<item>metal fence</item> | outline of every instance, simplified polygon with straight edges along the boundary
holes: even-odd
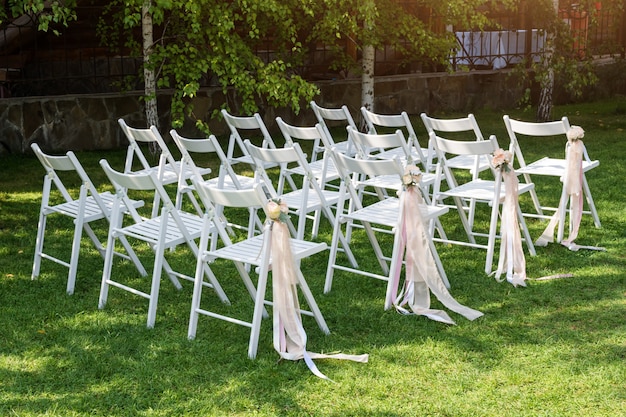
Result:
[[[140,74],[141,59],[101,47],[94,31],[100,12],[98,7],[82,7],[78,9],[79,20],[73,23],[67,33],[60,37],[35,31],[29,17],[21,17],[0,28],[0,97],[16,97],[115,92],[127,89],[143,90]],[[459,48],[448,58],[453,69],[479,70],[484,69],[500,69],[540,60],[546,38],[545,31],[534,28],[525,15],[506,13],[490,16],[498,22],[491,30],[475,31],[459,28],[444,28],[427,9],[416,9],[412,2],[407,2],[408,10],[427,20],[434,30],[453,30]],[[591,15],[573,8],[560,11],[560,16],[574,34],[572,53],[580,57],[624,57],[626,25],[625,19],[603,7],[600,1]],[[375,75],[386,75],[444,70],[424,63],[408,60],[389,47],[377,49]],[[330,70],[329,63],[332,58],[327,45],[317,45],[300,72],[308,80],[321,80],[347,76],[346,72]],[[270,41],[257,49],[258,55],[268,61],[273,55]],[[202,82],[202,86],[212,86],[217,81],[208,74]],[[357,53],[354,45],[345,44],[344,48],[352,48]]]

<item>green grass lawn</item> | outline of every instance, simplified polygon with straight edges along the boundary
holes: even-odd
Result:
[[[584,216],[577,243],[606,247],[606,252],[585,251],[571,252],[556,243],[537,250],[537,257],[526,257],[529,278],[572,273],[570,278],[529,282],[528,288],[516,288],[484,275],[484,251],[461,247],[437,246],[456,300],[486,314],[472,323],[451,312],[458,325],[449,326],[422,318],[383,310],[385,283],[336,272],[332,293],[322,294],[327,251],[304,261],[302,268],[332,332],[324,336],[311,318],[304,318],[309,350],[319,352],[369,353],[368,364],[320,359],[316,364],[334,383],[315,378],[302,362],[281,361],[272,347],[270,319],[263,323],[257,360],[247,359],[248,329],[201,316],[196,340],[186,340],[192,285],[186,281],[179,292],[165,279],[162,284],[155,329],[146,329],[147,301],[112,287],[106,309],[97,309],[103,261],[85,238],[80,260],[75,295],[65,295],[67,269],[44,260],[39,280],[30,280],[44,170],[32,154],[0,157],[0,416],[221,416],[225,415],[298,416],[621,416],[626,414],[626,150],[626,102],[623,98],[609,101],[556,107],[554,117],[566,116],[586,130],[584,141],[592,158],[602,163],[587,176],[603,225],[596,230],[589,216]],[[219,262],[211,265],[234,305],[223,308],[210,290],[205,292],[202,304],[250,315],[252,305],[233,267]],[[120,170],[125,150],[109,152],[82,152],[77,155],[96,183],[110,189],[97,162],[104,157]],[[49,218],[48,250],[69,254],[73,226],[64,219]],[[509,146],[500,112],[484,110],[475,114],[485,136],[494,133],[502,146]],[[535,140],[524,151],[529,160],[545,152],[562,152],[565,143]],[[552,180],[536,180],[540,198],[556,205],[561,184]],[[195,263],[188,250],[167,254],[174,266],[192,273]],[[547,223],[531,218],[528,225],[534,238],[539,236]],[[129,265],[116,265],[113,273],[125,273],[135,281],[142,280]],[[324,222],[319,239],[330,243],[332,229]],[[353,249],[364,256],[365,243],[357,233]],[[150,251],[138,246],[140,255],[150,270]],[[514,110],[509,115],[531,121],[533,114]],[[457,217],[448,215],[443,222],[448,230],[454,229]],[[414,122],[420,141],[426,136],[418,116]],[[99,223],[96,232],[105,239],[106,223]],[[529,209],[530,201],[523,199],[522,204]]]

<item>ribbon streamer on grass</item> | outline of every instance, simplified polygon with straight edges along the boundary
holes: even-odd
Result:
[[[313,374],[323,379],[329,380],[329,378],[319,371],[312,359],[330,358],[350,360],[363,363],[368,361],[368,355],[323,354],[306,351],[307,336],[302,324],[300,309],[297,292],[298,274],[299,270],[293,258],[290,243],[290,234],[286,224],[279,221],[273,221],[271,225],[272,233],[270,252],[272,259],[273,313],[273,334],[274,348],[283,359],[292,360],[303,359]]]
[[[582,140],[578,139],[576,140],[570,140],[566,156],[567,161],[565,174],[563,180],[563,193],[570,198],[562,198],[556,211],[545,230],[535,243],[538,246],[545,246],[554,241],[554,230],[560,223],[564,223],[567,211],[567,205],[569,199],[571,212],[570,217],[570,232],[567,239],[560,241],[562,245],[573,251],[578,251],[579,249],[604,250],[604,248],[592,246],[583,246],[577,245],[574,241],[578,236],[583,210],[583,193],[582,186],[583,180],[582,159],[584,151],[584,144]]]
[[[400,294],[392,294],[392,302],[398,311],[404,314],[410,314],[423,315],[433,320],[449,324],[456,324],[444,310],[430,309],[430,295],[431,291],[445,307],[471,320],[481,317],[483,313],[465,306],[456,301],[447,290],[435,263],[428,241],[427,234],[419,207],[423,200],[416,186],[409,186],[400,194],[400,203],[403,208],[399,226],[396,231],[399,235],[399,251],[394,255],[402,258],[406,250],[406,276],[404,286]],[[402,259],[397,262],[391,278],[394,284],[394,289],[398,287],[402,265]]]
[[[518,219],[517,209],[518,205],[518,188],[519,184],[517,176],[513,169],[509,168],[508,165],[503,165],[500,169],[505,190],[505,198],[502,209],[501,224],[501,240],[500,253],[497,270],[494,272],[496,280],[501,281],[500,276],[505,273],[506,280],[514,286],[526,286],[526,267]]]
[[[571,221],[571,230],[567,239],[561,242],[564,246],[569,247],[577,237],[581,220],[583,204],[582,195],[582,158],[584,147],[582,140],[577,140],[571,142],[567,149],[567,158],[566,171],[563,180],[563,186],[565,195],[569,196],[571,212],[570,223]],[[554,230],[560,223],[565,221],[564,214],[566,211],[568,200],[562,198],[556,211],[545,230],[536,242],[536,246],[545,246],[554,241]]]

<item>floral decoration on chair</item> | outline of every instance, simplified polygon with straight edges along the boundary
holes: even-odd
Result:
[[[396,242],[393,255],[396,259],[395,267],[390,276],[390,283],[394,290],[390,293],[391,301],[397,311],[403,314],[423,315],[433,320],[449,324],[456,324],[445,311],[430,308],[430,293],[432,292],[445,307],[462,315],[471,321],[483,315],[483,313],[460,304],[451,296],[446,287],[435,263],[429,242],[429,238],[419,206],[425,204],[419,189],[422,174],[420,169],[413,165],[406,165],[402,180],[404,190],[400,193],[401,215],[396,232]],[[402,290],[397,294],[403,258],[406,262],[406,277]]]
[[[287,204],[278,197],[267,201],[266,210],[270,223],[269,228],[271,232],[270,251],[272,260],[273,282],[272,280],[274,325],[273,332],[273,341],[275,349],[283,359],[292,360],[303,359],[313,374],[323,379],[329,380],[329,378],[319,371],[312,359],[325,358],[345,359],[360,362],[368,362],[368,355],[322,354],[306,351],[307,336],[302,323],[300,308],[297,291],[298,279],[298,265],[294,260],[291,248],[291,238],[287,223],[289,219]]]
[[[279,221],[282,223],[287,223],[289,218],[288,213],[289,210],[286,203],[280,199],[274,198],[275,199],[270,199],[266,207],[269,218],[273,221]]]
[[[562,245],[573,251],[577,251],[581,248],[595,250],[605,250],[604,248],[592,246],[582,246],[578,245],[574,242],[578,234],[583,211],[583,176],[582,161],[585,148],[582,139],[585,133],[580,126],[572,125],[566,134],[568,141],[568,145],[566,149],[566,170],[563,180],[563,190],[562,197],[556,212],[551,219],[548,225],[540,237],[536,240],[536,246],[545,246],[554,240],[554,231],[559,222],[565,222],[567,204],[569,199],[571,212],[570,223],[570,233],[566,240],[561,241]]]
[[[492,163],[495,169],[500,170],[508,173],[511,169],[512,156],[512,152],[500,148],[494,152],[492,159]]]
[[[584,137],[584,131],[580,126],[572,125],[566,134],[567,138],[570,143],[576,142]]]
[[[407,165],[405,169],[404,173],[402,177],[402,181],[404,188],[417,186],[421,182],[422,174],[421,170],[417,166],[413,165]]]
[[[506,280],[515,286],[526,286],[525,257],[523,251],[520,230],[518,220],[518,181],[516,173],[512,168],[512,154],[509,150],[504,150],[500,148],[493,153],[492,160],[492,164],[502,177],[505,194],[505,198],[502,209],[501,224],[501,240],[500,253],[497,270],[494,272],[496,280],[501,281],[500,276],[506,274]]]

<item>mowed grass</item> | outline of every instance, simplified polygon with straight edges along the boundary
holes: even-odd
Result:
[[[272,346],[270,319],[263,323],[257,360],[247,359],[248,329],[201,316],[196,340],[187,340],[192,284],[184,281],[181,292],[163,279],[155,329],[146,329],[147,301],[112,287],[106,309],[97,309],[103,261],[87,239],[83,241],[75,295],[65,295],[67,269],[45,260],[38,281],[30,280],[43,173],[43,169],[33,155],[13,155],[0,157],[0,416],[464,416],[623,416],[626,409],[626,168],[626,104],[622,98],[607,101],[555,107],[555,119],[565,115],[586,130],[584,141],[592,158],[600,160],[600,167],[587,175],[602,222],[602,229],[596,229],[588,215],[584,217],[577,243],[606,247],[606,252],[586,251],[572,252],[556,244],[537,249],[537,257],[526,256],[529,287],[517,288],[484,275],[484,251],[461,247],[437,246],[452,287],[451,293],[458,301],[486,314],[473,323],[451,312],[458,325],[448,326],[422,318],[383,310],[385,283],[346,273],[336,273],[332,292],[322,294],[328,252],[304,260],[301,266],[332,332],[326,337],[311,318],[304,318],[309,350],[319,352],[369,353],[368,364],[322,359],[316,364],[334,383],[315,378],[302,362],[280,361]],[[222,306],[211,291],[205,291],[202,305],[245,317],[251,313],[251,303],[233,266],[219,261],[211,265],[234,305]],[[97,161],[103,157],[120,170],[125,150],[106,152],[82,152],[77,155],[100,189],[110,189]],[[49,251],[68,257],[73,225],[65,219],[50,217],[46,242]],[[495,134],[503,147],[509,145],[500,112],[485,110],[474,113],[485,135]],[[548,153],[563,154],[564,141],[530,140],[523,149],[528,159]],[[553,179],[536,180],[539,195],[548,203],[557,203],[561,185]],[[192,274],[196,261],[187,249],[166,254],[174,267]],[[149,284],[128,263],[116,261],[113,273],[141,286]],[[353,247],[364,268],[375,268],[364,237],[356,233]],[[448,232],[459,233],[458,219],[453,212],[442,219]],[[539,237],[547,223],[531,218],[528,222],[533,238]],[[151,270],[151,251],[139,244],[135,245],[147,269]],[[318,239],[330,243],[332,229],[325,221]],[[532,121],[533,114],[511,109],[510,116]],[[570,273],[570,278],[536,281],[531,278]],[[104,241],[108,227],[103,221],[94,227]],[[413,121],[421,141],[426,137],[418,116]],[[479,214],[478,225],[486,228],[487,213]],[[529,211],[531,203],[524,197],[521,204]],[[459,114],[438,114],[448,118]]]

